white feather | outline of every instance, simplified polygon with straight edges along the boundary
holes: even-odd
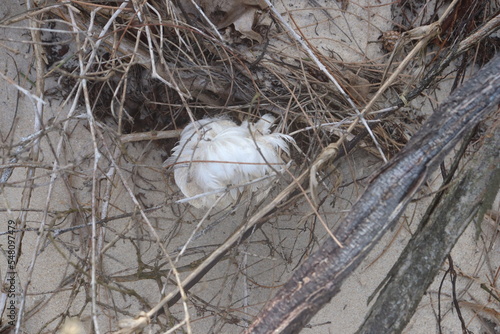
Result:
[[[218,199],[218,207],[226,207],[236,202],[240,195],[248,196],[254,193],[257,201],[263,199],[268,193],[276,172],[281,173],[284,167],[284,163],[280,155],[280,150],[289,155],[288,142],[294,142],[292,137],[278,133],[271,133],[271,128],[275,120],[272,115],[267,114],[254,124],[244,121],[239,127],[236,123],[224,118],[209,118],[196,121],[190,124],[183,130],[179,143],[172,151],[172,155],[164,163],[168,166],[172,165],[174,169],[174,180],[184,195],[189,198],[194,197],[189,203],[198,208],[207,208],[213,206]]]

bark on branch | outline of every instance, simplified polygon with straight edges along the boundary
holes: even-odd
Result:
[[[388,280],[357,333],[400,333],[410,320],[425,292],[439,271],[445,259],[465,229],[474,218],[481,221],[485,211],[492,205],[500,185],[500,125],[498,121],[492,127],[490,132],[485,135],[486,139],[480,150],[467,169],[458,179],[431,204],[418,229],[387,276]]]

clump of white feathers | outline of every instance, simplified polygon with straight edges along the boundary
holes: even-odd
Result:
[[[165,162],[165,166],[173,166],[175,182],[187,199],[190,204],[197,208],[204,209],[212,207],[225,208],[240,200],[253,198],[258,202],[267,196],[273,180],[284,171],[285,164],[281,156],[281,151],[289,155],[288,142],[295,142],[291,136],[270,131],[276,119],[268,113],[255,123],[244,121],[239,125],[226,118],[220,117],[202,119],[189,124],[182,132],[179,143],[173,148],[171,156]]]

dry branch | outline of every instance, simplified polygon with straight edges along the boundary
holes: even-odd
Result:
[[[480,222],[486,210],[491,206],[500,185],[500,127],[497,121],[489,133],[485,135],[486,139],[479,153],[460,178],[454,182],[453,187],[447,189],[442,196],[437,195],[437,204],[432,203],[413,238],[409,242],[402,254],[387,276],[388,280],[360,329],[357,333],[400,333],[410,320],[425,292],[437,274],[446,257],[470,222],[476,218]]]
[[[37,102],[34,106],[35,110],[34,125],[36,132],[44,129],[43,120],[44,107],[45,103],[43,100],[45,83],[43,79],[44,72],[44,67],[42,55],[43,51],[41,47],[41,36],[40,31],[36,29],[41,25],[35,21],[30,21],[30,28],[31,37],[34,41],[35,67],[37,75],[36,84],[36,90]],[[27,277],[29,278],[23,288],[23,294],[19,308],[19,316],[17,320],[17,325],[22,322],[23,311],[26,305],[26,299],[36,261],[36,253],[41,242],[45,235],[41,232],[46,221],[48,208],[44,212],[44,218],[41,224],[41,228],[40,233],[36,240],[35,251],[32,256]],[[36,169],[32,167],[27,169],[25,187],[22,193],[22,209],[29,209],[32,198],[34,182],[33,179]],[[38,161],[40,156],[40,141],[37,139],[30,152],[30,158],[34,161]],[[20,233],[16,238],[16,253],[18,257],[21,256],[21,248],[24,237],[24,233]],[[27,211],[21,211],[17,223],[21,228],[25,228],[27,224]],[[32,1],[27,1],[27,9],[31,8],[33,5]],[[16,264],[18,259],[14,260]]]
[[[171,130],[167,131],[153,131],[141,133],[134,133],[130,134],[122,135],[120,139],[122,143],[134,142],[139,141],[143,141],[156,140],[170,138],[176,138],[180,136],[182,130]]]
[[[343,281],[360,263],[374,245],[393,225],[420,186],[466,131],[470,130],[494,108],[497,108],[500,100],[500,58],[497,56],[451,96],[429,119],[402,151],[373,178],[365,192],[353,207],[350,213],[335,233],[345,248],[341,248],[330,238],[298,269],[287,283],[267,305],[262,313],[245,333],[298,333],[319,310],[338,292]]]

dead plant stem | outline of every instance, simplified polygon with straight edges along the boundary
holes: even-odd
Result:
[[[34,43],[35,71],[36,69],[36,91],[35,96],[37,97],[35,105],[35,121],[34,128],[35,132],[43,130],[43,110],[45,102],[43,101],[44,91],[44,71],[45,65],[43,59],[43,52],[41,44],[41,34],[39,30],[40,24],[37,20],[29,20],[31,37]],[[37,237],[33,255],[28,269],[27,280],[23,289],[16,323],[15,334],[20,334],[27,293],[29,289],[40,242],[45,235],[43,232],[44,223],[47,216],[48,207],[45,207],[42,221],[40,225],[40,233]],[[27,169],[26,182],[22,193],[21,208],[29,208],[34,184],[35,168],[31,167]],[[40,138],[35,138],[30,154],[31,161],[38,161],[40,152]],[[16,234],[16,252],[18,258],[21,254],[20,251],[24,233]],[[22,211],[18,219],[18,224],[22,228],[26,228],[27,211]],[[28,10],[35,7],[31,0],[26,2]]]

